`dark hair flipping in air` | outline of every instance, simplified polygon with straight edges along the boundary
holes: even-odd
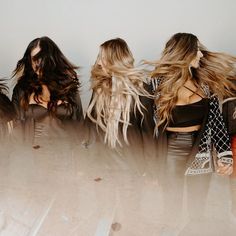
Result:
[[[48,104],[48,110],[54,111],[58,101],[59,100],[68,102],[70,104],[75,104],[75,97],[79,87],[81,87],[75,70],[79,68],[72,64],[71,64],[63,54],[59,48],[50,38],[46,37],[40,37],[42,38],[37,38],[30,42],[24,54],[23,58],[18,61],[16,68],[13,73],[13,77],[18,77],[18,83],[24,92],[24,96],[25,97],[21,98],[20,104],[25,111],[28,106],[29,102],[29,98],[32,93],[35,94],[34,98],[36,102],[40,102],[38,97],[42,92],[42,86],[43,84],[47,86],[50,92],[50,101]],[[40,51],[31,59],[31,51],[38,46],[40,47]],[[37,62],[37,70],[39,73],[39,75],[36,74],[32,67],[32,60]]]

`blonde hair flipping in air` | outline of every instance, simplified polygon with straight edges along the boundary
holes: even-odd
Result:
[[[99,127],[105,132],[104,141],[110,148],[115,148],[117,143],[122,147],[122,143],[119,136],[120,125],[123,138],[126,144],[129,144],[127,136],[127,130],[130,123],[130,112],[135,114],[137,109],[143,117],[142,106],[140,99],[140,96],[150,96],[148,92],[144,89],[143,84],[145,81],[144,71],[134,68],[134,59],[126,43],[123,39],[117,38],[105,42],[101,45],[99,54],[94,66],[92,67],[91,76],[91,87],[93,91],[93,96],[87,111],[88,117]]]
[[[235,86],[232,81],[235,77],[236,73],[235,65],[236,61],[236,57],[231,56],[223,53],[216,53],[208,51],[199,41],[195,35],[187,33],[177,33],[171,37],[169,41],[167,42],[161,58],[158,62],[152,63],[155,67],[151,74],[151,78],[160,78],[161,82],[156,91],[156,97],[155,102],[158,108],[157,110],[158,114],[158,121],[156,129],[163,124],[167,125],[171,118],[171,112],[177,101],[178,91],[185,83],[191,77],[196,87],[201,88],[205,86],[209,88],[210,92],[222,98],[228,95],[231,95],[231,89],[236,87]],[[198,68],[190,68],[190,62],[196,57],[198,49],[202,52],[203,56],[200,61],[200,64]]]

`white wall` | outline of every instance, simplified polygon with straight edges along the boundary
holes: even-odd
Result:
[[[0,73],[0,77],[10,77],[11,73],[15,67],[18,60],[22,57],[25,50],[30,41],[37,37],[46,35],[53,39],[61,49],[64,54],[74,63],[82,67],[80,73],[83,86],[82,100],[85,108],[86,108],[90,95],[88,91],[89,85],[89,71],[96,58],[99,45],[106,40],[116,37],[122,37],[127,41],[138,63],[142,59],[154,60],[158,58],[165,43],[172,34],[179,32],[191,32],[197,35],[200,40],[209,50],[216,51],[222,51],[236,55],[236,33],[235,29],[236,15],[236,0],[230,0],[122,0],[37,0],[0,0]]]

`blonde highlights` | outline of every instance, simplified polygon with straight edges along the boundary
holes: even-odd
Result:
[[[100,46],[100,52],[96,62],[91,71],[91,79],[93,94],[93,96],[87,111],[88,116],[96,125],[102,129],[105,134],[104,138],[104,142],[108,144],[108,147],[115,148],[117,143],[122,147],[122,142],[120,138],[120,131],[126,144],[128,144],[127,130],[130,124],[130,115],[132,111],[135,115],[137,111],[143,116],[142,110],[143,106],[140,100],[140,96],[150,96],[148,92],[144,89],[143,84],[145,80],[145,76],[144,71],[134,68],[134,60],[126,42],[122,39],[118,38],[107,41]]]
[[[216,53],[210,52],[200,43],[195,35],[187,33],[177,33],[171,37],[171,38],[167,43],[160,60],[154,63],[155,68],[151,73],[151,78],[161,78],[161,82],[156,91],[156,97],[155,102],[157,107],[158,119],[156,130],[160,125],[165,124],[165,128],[171,119],[171,112],[177,101],[179,89],[184,85],[189,78],[191,78],[196,87],[201,89],[201,86],[209,86],[210,92],[218,95],[221,99],[225,96],[231,95],[232,88],[235,89],[233,82],[235,78],[236,72],[235,68],[236,58],[232,56],[221,53]],[[191,62],[197,55],[198,50],[202,51],[203,56],[200,60],[199,68],[190,68]]]

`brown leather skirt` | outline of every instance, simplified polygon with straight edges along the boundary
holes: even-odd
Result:
[[[171,171],[174,175],[174,173],[183,175],[182,174],[185,172],[188,159],[195,141],[198,134],[198,131],[190,132],[172,132],[168,131],[167,134],[167,144],[168,144],[167,148],[166,169],[166,170]]]
[[[188,132],[172,132],[168,131],[167,133],[168,143],[168,156],[172,156],[178,158],[184,158],[188,157],[192,149],[194,143],[198,134],[198,131]]]

